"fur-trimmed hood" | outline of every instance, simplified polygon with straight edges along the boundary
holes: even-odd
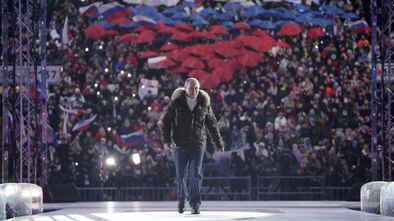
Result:
[[[186,90],[183,88],[177,88],[173,93],[171,97],[172,102],[183,95],[187,96],[186,95]],[[199,90],[199,94],[197,98],[200,97],[205,105],[209,106],[210,104],[210,98],[207,92],[203,91],[204,90]]]

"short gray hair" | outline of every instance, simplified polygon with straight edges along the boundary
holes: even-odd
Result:
[[[187,79],[186,80],[184,86],[186,89],[187,85],[188,85],[192,82],[194,82],[198,83],[199,86],[200,84],[198,80],[199,79],[193,78],[189,78]]]

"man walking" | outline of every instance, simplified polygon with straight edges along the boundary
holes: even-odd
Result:
[[[194,78],[188,78],[185,82],[184,88],[179,88],[174,91],[171,97],[171,100],[163,114],[159,124],[161,133],[161,137],[165,150],[170,150],[172,147],[174,151],[174,161],[176,166],[178,203],[178,212],[182,214],[185,210],[185,202],[188,198],[192,214],[200,214],[199,208],[201,204],[201,196],[200,192],[203,178],[202,163],[206,146],[206,140],[207,136],[206,129],[207,128],[216,146],[220,151],[224,151],[224,144],[218,129],[217,122],[210,103],[210,98],[208,94],[200,89],[200,85],[198,80]],[[187,174],[190,173],[189,188],[189,192],[187,189]]]

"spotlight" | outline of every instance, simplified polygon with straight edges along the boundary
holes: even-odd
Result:
[[[103,70],[107,73],[109,70],[110,69],[106,68]]]
[[[318,45],[315,45],[315,49],[319,49]]]
[[[94,86],[96,89],[98,87],[98,83],[95,83]]]
[[[134,153],[132,156],[133,163],[136,165],[140,164],[140,162],[141,162],[139,153]]]
[[[78,162],[75,162],[74,165],[77,166],[79,165]]]
[[[102,50],[103,48],[103,46],[101,45],[99,45],[99,49]]]
[[[115,101],[118,101],[118,97],[116,95],[114,98]]]
[[[116,164],[116,162],[114,158],[112,157],[108,157],[106,160],[106,165],[109,166],[115,166]]]
[[[145,85],[142,85],[141,88],[145,88]]]
[[[152,111],[150,110],[152,109],[149,105],[148,110],[148,111]]]
[[[109,127],[106,129],[110,132],[112,129],[113,128]]]
[[[121,74],[123,75],[124,74],[124,70],[121,70],[120,73]]]
[[[89,48],[85,48],[85,52],[88,52],[89,50]]]
[[[100,91],[97,91],[97,96],[99,96],[101,94]]]
[[[127,76],[129,78],[131,78],[131,73],[128,73]]]
[[[133,93],[132,96],[135,97],[136,95],[137,94]]]

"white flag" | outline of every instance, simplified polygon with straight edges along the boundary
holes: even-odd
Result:
[[[68,16],[66,16],[66,17],[63,28],[62,33],[62,41],[64,45],[68,45],[70,41],[68,34]]]

